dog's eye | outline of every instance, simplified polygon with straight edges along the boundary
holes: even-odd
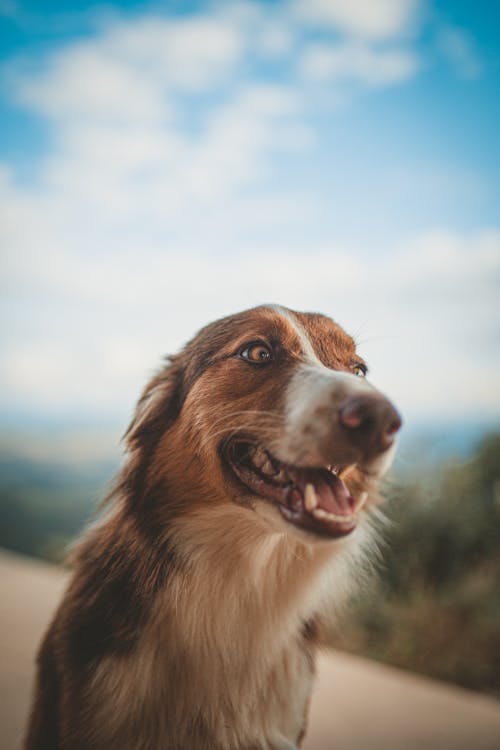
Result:
[[[365,377],[367,373],[367,369],[365,365],[363,364],[357,364],[353,366],[352,371],[357,377],[360,377],[364,378]]]
[[[241,358],[253,363],[261,364],[266,363],[272,360],[272,354],[270,349],[265,344],[259,343],[253,343],[244,348],[240,353]]]

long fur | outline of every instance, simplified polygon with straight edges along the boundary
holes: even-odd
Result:
[[[333,367],[325,352],[338,363],[352,357],[355,343],[337,326],[322,316],[296,318],[297,326],[290,324],[291,312],[282,315],[270,306],[235,315],[205,328],[155,376],[144,391],[127,434],[128,457],[98,523],[88,529],[73,555],[74,575],[40,649],[34,703],[25,746],[28,750],[288,750],[299,746],[305,731],[317,647],[321,639],[321,612],[327,599],[343,600],[371,548],[368,516],[348,538],[322,541],[292,532],[273,519],[274,508],[253,498],[229,476],[219,450],[221,439],[241,429],[257,431],[268,443],[276,444],[286,428],[286,392],[301,355],[304,334],[325,367]],[[264,330],[295,354],[269,382],[256,372],[247,383],[230,356],[241,342]],[[352,483],[375,495],[375,482],[366,484],[354,471]]]

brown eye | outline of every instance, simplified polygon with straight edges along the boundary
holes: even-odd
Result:
[[[361,364],[358,364],[353,366],[352,371],[357,377],[365,377],[367,373],[367,369],[365,365]]]
[[[247,361],[259,364],[264,364],[270,362],[272,359],[272,355],[270,349],[265,345],[261,343],[255,343],[251,344],[241,351],[240,356]]]

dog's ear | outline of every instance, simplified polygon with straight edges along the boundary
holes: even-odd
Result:
[[[139,400],[133,417],[124,437],[128,453],[128,457],[119,473],[110,491],[103,501],[101,507],[105,506],[118,496],[125,498],[132,508],[143,501],[147,487],[147,478],[152,458],[163,434],[179,415],[185,396],[183,359],[182,354],[168,358],[165,367],[156,374],[145,388]]]
[[[166,367],[154,376],[144,390],[139,400],[132,420],[124,436],[129,450],[133,451],[155,445],[163,433],[177,417],[181,409],[184,398],[184,387],[183,368],[180,355],[168,358]]]

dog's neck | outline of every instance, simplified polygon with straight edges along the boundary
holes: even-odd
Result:
[[[305,543],[285,533],[274,532],[248,510],[246,520],[242,509],[225,504],[211,509],[201,520],[196,514],[173,523],[171,531],[185,563],[172,579],[164,597],[160,598],[155,616],[155,632],[159,642],[165,637],[176,641],[175,651],[187,656],[193,670],[187,683],[196,682],[196,700],[203,710],[213,735],[218,737],[223,747],[240,747],[244,737],[261,738],[257,747],[293,748],[302,725],[314,671],[315,633],[316,618],[334,578],[345,581],[346,558],[335,544],[314,545]],[[223,686],[225,706],[221,706],[217,691]],[[262,737],[273,736],[272,745],[265,745]],[[338,586],[337,599],[345,594]],[[184,669],[180,663],[174,671]],[[181,688],[178,697],[182,703]]]
[[[308,544],[292,535],[272,529],[252,511],[227,503],[210,508],[210,513],[199,511],[172,521],[170,531],[174,544],[185,564],[181,575],[182,587],[178,595],[187,597],[191,609],[194,603],[208,602],[210,608],[204,611],[204,617],[224,618],[228,628],[233,621],[241,639],[243,623],[239,620],[245,615],[257,617],[257,611],[262,610],[258,618],[261,628],[268,623],[287,622],[310,617],[319,603],[322,574],[340,551],[332,542],[320,545]],[[233,609],[224,614],[225,602]]]
[[[168,736],[184,737],[184,746],[193,750],[243,748],[274,750],[295,747],[302,730],[314,673],[315,619],[328,592],[337,600],[344,597],[352,554],[361,548],[362,529],[356,530],[357,538],[318,543],[305,541],[291,533],[276,530],[253,510],[203,487],[203,496],[186,495],[186,486],[193,486],[192,478],[182,482],[187,467],[178,466],[165,473],[170,483],[151,489],[138,506],[125,496],[116,498],[116,510],[102,528],[109,540],[115,531],[122,539],[123,553],[131,562],[149,559],[149,569],[131,568],[137,590],[150,589],[147,618],[143,619],[133,653],[125,659],[106,656],[97,672],[94,684],[97,694],[108,693],[120,716],[117,698],[125,683],[133,694],[132,704],[157,727],[154,743],[169,747]],[[132,698],[125,691],[120,730],[126,739],[135,718],[127,716]],[[128,549],[127,530],[130,526],[130,539],[137,539],[137,529],[142,529],[142,550]],[[198,706],[199,727],[192,729],[193,706]]]

